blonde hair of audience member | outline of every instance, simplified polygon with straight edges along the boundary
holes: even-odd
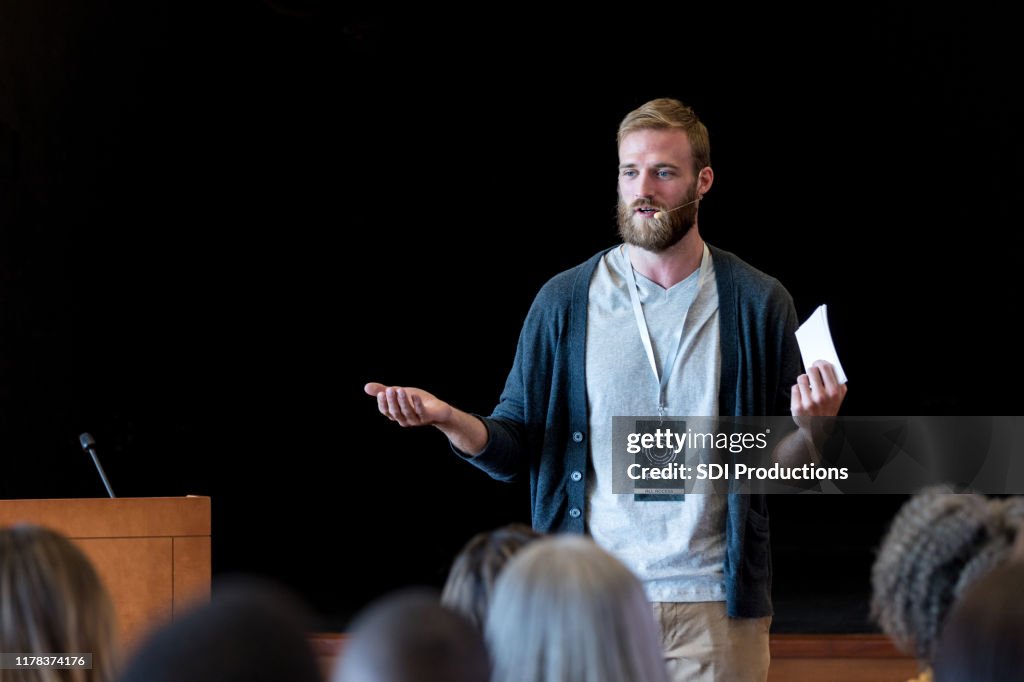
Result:
[[[489,604],[497,578],[513,555],[529,543],[544,536],[525,524],[514,523],[474,535],[459,552],[448,574],[441,596],[441,604],[462,614],[482,631],[486,620]]]
[[[952,609],[935,652],[934,663],[934,678],[936,682],[996,682],[1019,679],[1024,668],[1024,607],[1020,599],[1020,588],[1024,583],[1024,565],[1017,561],[1012,561],[983,577],[967,591]]]
[[[1011,558],[1024,514],[1024,497],[993,499],[977,494],[953,494],[947,487],[926,489],[912,497],[895,516],[872,569],[872,588],[871,615],[898,647],[916,656],[922,664],[931,662],[945,620],[954,603],[965,590],[982,576]]]
[[[619,682],[627,679],[647,682],[667,682],[668,676],[661,646],[661,638],[651,606],[638,579],[620,561],[586,537],[563,535],[538,540],[515,555],[498,578],[486,624],[486,635],[494,666],[493,682]]]
[[[10,528],[0,528],[0,652],[32,654],[73,653],[92,653],[92,669],[42,669],[0,670],[0,682],[110,682],[114,677],[116,653],[116,620],[110,597],[88,558],[68,539],[55,531],[31,525],[20,525]]]

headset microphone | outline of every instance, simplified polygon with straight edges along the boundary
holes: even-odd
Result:
[[[671,209],[667,211],[658,211],[653,214],[653,219],[659,219],[666,214],[680,209],[698,202],[702,197],[698,196],[698,198]]]

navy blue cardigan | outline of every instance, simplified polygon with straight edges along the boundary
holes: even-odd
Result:
[[[510,480],[529,474],[533,524],[539,531],[583,533],[589,432],[585,372],[585,344],[589,283],[604,250],[583,263],[552,278],[539,292],[525,320],[514,362],[499,403],[489,418],[483,418],[490,437],[484,452],[467,460],[497,479]],[[782,415],[790,414],[790,390],[802,368],[795,336],[797,319],[791,296],[777,280],[753,268],[731,253],[711,247],[718,291],[721,356],[719,414],[739,416]],[[768,513],[763,495],[729,494],[727,507],[725,571],[728,615],[735,617],[760,617],[772,614]]]

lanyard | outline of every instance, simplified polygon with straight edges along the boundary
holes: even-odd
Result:
[[[667,403],[666,399],[668,383],[673,372],[682,348],[686,321],[689,312],[704,286],[708,271],[709,250],[705,242],[704,245],[697,285],[693,298],[683,316],[675,346],[667,358],[667,365],[663,374],[659,377],[654,351],[645,317],[639,297],[633,268],[625,248],[623,252],[632,305],[638,328],[648,359],[656,380],[659,384],[659,395],[658,404],[659,416],[664,417],[666,413]]]

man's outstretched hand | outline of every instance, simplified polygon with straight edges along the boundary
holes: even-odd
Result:
[[[375,382],[365,384],[364,390],[367,394],[376,397],[379,411],[385,416],[404,427],[434,425],[444,424],[451,421],[453,413],[452,406],[420,388],[389,386]]]
[[[454,447],[465,455],[474,456],[484,450],[489,441],[489,432],[481,419],[456,408],[428,392],[418,388],[390,386],[375,382],[364,385],[364,392],[377,398],[379,412],[404,427],[433,425],[448,437]]]

